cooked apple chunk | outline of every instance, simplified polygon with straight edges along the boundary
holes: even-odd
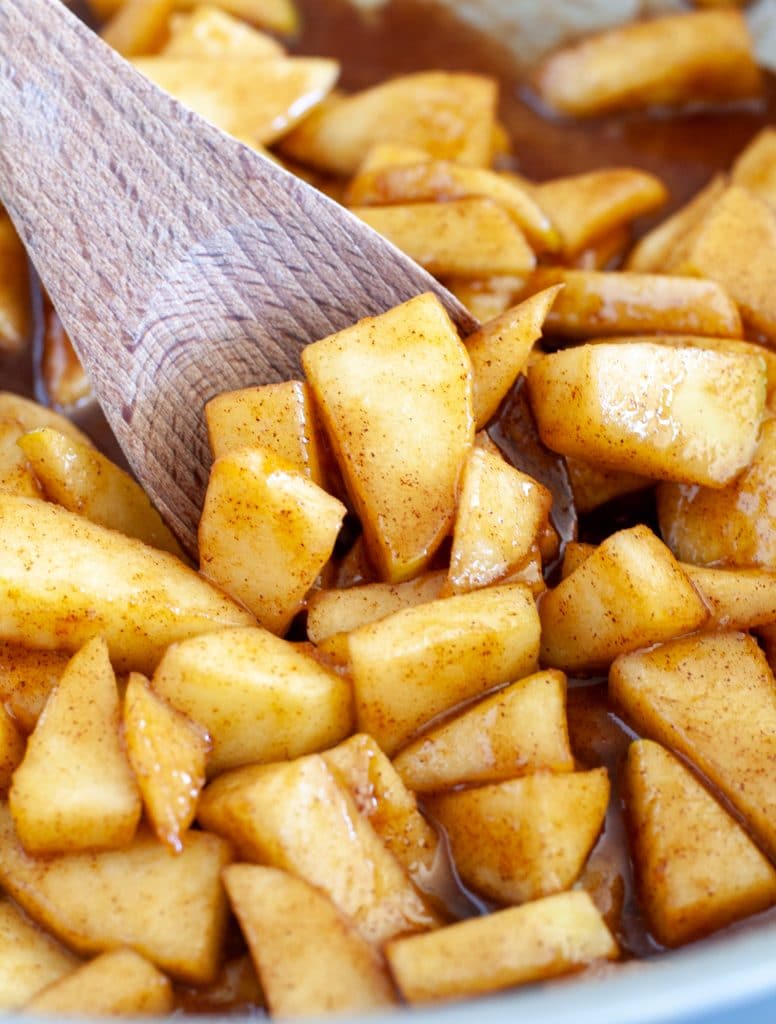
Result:
[[[323,487],[323,451],[316,427],[311,395],[307,385],[300,381],[287,381],[262,386],[221,393],[206,404],[205,411],[211,452],[215,459],[245,447],[261,447],[284,459]]]
[[[31,498],[42,498],[42,493],[39,481],[24,453],[18,445],[19,440],[24,434],[24,430],[16,420],[0,420],[0,491]]]
[[[219,458],[212,467],[199,526],[201,572],[251,610],[265,628],[281,635],[286,632],[295,614],[301,609],[305,597],[331,555],[346,511],[345,506],[289,463],[263,448],[244,448]]]
[[[572,573],[555,588],[544,595],[540,607],[542,630],[542,659],[545,664],[571,672],[589,673],[607,669],[617,655],[694,631],[706,621],[708,613],[703,601],[667,547],[644,525],[612,534]]]
[[[503,903],[524,903],[570,888],[577,878],[602,827],[609,799],[609,781],[605,768],[590,771],[556,774],[543,772],[497,783],[428,797],[426,803],[429,813],[444,829],[449,840],[455,866],[464,883],[485,896]]]
[[[360,933],[369,941],[379,945],[398,934],[428,929],[438,921],[357,806],[353,798],[319,754],[289,762],[243,768],[220,777],[204,791],[197,815],[203,826],[231,840],[242,859],[277,867],[301,878],[325,892],[344,913],[352,917]]]
[[[528,559],[542,527],[547,520],[552,502],[552,495],[546,488],[531,477],[514,468],[502,458],[475,447],[467,460],[462,478],[457,513],[454,527],[447,588],[451,594],[464,593],[501,581],[519,569]]]
[[[737,630],[747,630],[776,622],[776,572],[757,569],[729,569],[714,567],[701,567],[680,563],[685,573],[701,595],[710,612],[707,628]]]
[[[25,752],[25,739],[14,718],[9,712],[4,705],[0,705],[0,794],[6,794],[11,784],[13,774],[23,759]]]
[[[138,1015],[169,1014],[173,1009],[173,993],[169,980],[147,960],[132,950],[122,949],[103,954],[50,985],[24,1006],[27,1013],[90,1016]]]
[[[51,694],[28,742],[24,758],[14,774],[9,796],[9,805],[20,840],[28,853],[39,855],[124,847],[132,840],[141,814],[141,798],[119,735],[120,710],[116,680],[104,639],[95,638],[73,657]]]
[[[251,23],[266,30],[284,35],[292,35],[299,30],[299,16],[294,0],[218,0],[218,6],[222,11]],[[200,8],[200,0],[174,0],[175,9],[187,11]],[[98,0],[103,4],[105,0]]]
[[[776,683],[762,651],[749,635],[734,632],[705,634],[673,641],[654,649],[621,656],[612,666],[609,678],[609,693],[626,718],[640,733],[661,743],[689,759],[740,813],[755,839],[771,857],[776,856],[776,790],[773,784],[773,765],[776,758]]]
[[[487,322],[477,331],[466,338],[465,343],[473,369],[473,405],[476,427],[481,430],[495,414],[502,401],[527,363],[533,345],[541,336],[543,323],[561,287],[555,286],[538,293]]]
[[[411,1003],[474,996],[570,973],[596,960],[617,958],[620,950],[587,892],[569,892],[457,923],[427,935],[397,939],[388,945],[386,953],[393,975],[403,996]]]
[[[471,392],[471,365],[465,349],[445,310],[434,296],[426,293],[375,318],[368,318],[303,350],[302,360],[349,493],[362,522],[369,555],[387,582],[401,582],[426,568],[453,521],[459,477],[474,438]]]
[[[0,350],[12,352],[20,350],[26,344],[31,322],[29,272],[26,252],[10,218],[4,211],[0,211]]]
[[[353,729],[352,686],[344,679],[322,667],[302,651],[266,631],[257,628],[219,631],[173,646],[167,650],[153,678],[153,688],[161,697],[208,730],[214,744],[208,770],[213,774],[246,764],[282,760],[321,750],[341,740]]]
[[[101,634],[107,641],[116,670],[129,669],[151,672],[168,644],[221,627],[253,624],[253,617],[174,557],[100,526],[47,502],[0,494],[0,639],[22,643],[34,638],[35,647],[76,651],[88,640]]]
[[[360,1013],[394,1005],[395,999],[386,968],[381,956],[359,933],[353,924],[322,892],[303,880],[271,867],[240,864],[225,869],[224,880],[233,909],[239,920],[258,971],[271,1015],[281,1017],[316,1016],[322,1013]]]
[[[754,458],[765,404],[766,388],[765,362],[757,356],[643,343],[624,344],[606,343],[569,348],[535,360],[528,369],[529,395],[542,440],[553,450],[613,469],[651,477],[721,488],[733,480]]]
[[[5,391],[0,391],[0,420],[17,421],[22,427],[25,433],[43,427],[50,427],[63,433],[82,443],[91,444],[90,439],[68,418],[32,400],[17,394]]]
[[[640,898],[647,914],[651,931],[661,944],[676,947],[776,903],[776,871],[743,830],[681,762],[657,743],[642,739],[630,745],[625,775],[627,800]]]
[[[646,477],[632,473],[604,468],[594,463],[571,456],[566,456],[566,466],[574,498],[574,502],[578,513],[588,512],[615,498],[642,490],[652,485],[653,481]]]
[[[29,462],[47,498],[72,512],[77,513],[94,522],[183,558],[181,548],[136,481],[93,447],[77,441],[50,427],[41,427],[19,438],[19,446]]]
[[[190,15],[178,15],[170,19],[168,39],[161,52],[166,56],[207,59],[226,56],[237,59],[258,60],[285,55],[284,46],[273,37],[250,26],[238,18],[217,7],[202,5],[194,8]]]
[[[732,184],[743,186],[772,206],[776,208],[776,129],[767,126],[756,135],[739,155],[733,165],[731,173]]]
[[[142,829],[126,849],[93,853],[79,853],[38,860],[26,854],[16,834],[8,807],[0,806],[0,879],[4,888],[34,920],[75,951],[86,956],[125,946],[131,947],[177,979],[200,985],[213,979],[217,971],[226,919],[226,905],[219,874],[231,858],[229,845],[214,835],[192,831],[186,835],[183,852],[177,857]]]
[[[174,0],[124,0],[123,4],[101,29],[100,35],[109,46],[123,56],[127,57],[138,54],[152,53],[159,49],[164,42],[167,35],[167,26],[173,8]]]
[[[282,153],[322,170],[346,176],[355,173],[368,151],[379,142],[392,142],[426,151],[431,157],[476,166],[488,166],[491,154],[492,128],[495,120],[497,92],[496,81],[486,76],[436,71],[427,71],[403,76],[324,106],[310,116],[283,141]]]
[[[128,757],[142,796],[148,818],[158,839],[177,853],[183,850],[181,837],[194,819],[197,800],[205,782],[205,767],[212,744],[206,729],[172,707],[150,688],[147,679],[136,673],[131,673],[126,690],[124,704],[124,734]]]
[[[494,687],[529,674],[536,669],[539,639],[539,620],[532,595],[524,585],[516,584],[488,588],[404,610],[348,634],[348,647],[355,691],[357,721],[361,730],[373,736],[389,757],[399,751],[420,727],[439,714]]]
[[[0,1009],[7,1010],[19,1009],[44,988],[71,972],[78,964],[78,959],[30,921],[12,902],[4,900],[0,902]]]
[[[469,707],[456,717],[431,730],[403,749],[394,760],[394,767],[408,787],[416,792],[425,793],[448,789],[464,783],[495,782],[538,771],[566,772],[574,770],[574,761],[570,750],[566,720],[566,680],[561,672],[551,670],[532,675]]]

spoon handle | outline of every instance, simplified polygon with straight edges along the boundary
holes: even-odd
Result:
[[[135,472],[166,519],[188,549],[193,552],[209,458],[202,414],[204,403],[217,392],[297,375],[300,347],[368,315],[374,315],[424,290],[436,291],[462,330],[472,329],[472,319],[444,289],[419,267],[326,197],[202,120],[143,78],[88,30],[59,0],[1,0],[0,5],[0,200],[7,208],[91,378],[95,392]]]

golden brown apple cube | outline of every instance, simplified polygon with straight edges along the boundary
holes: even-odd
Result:
[[[358,808],[411,878],[416,882],[426,879],[436,860],[438,848],[437,834],[420,812],[414,794],[407,788],[394,767],[370,735],[357,734],[323,754],[323,759],[337,778],[351,794]]]
[[[720,488],[732,481],[754,458],[765,407],[766,377],[764,361],[757,356],[643,343],[626,344],[606,343],[569,348],[535,360],[528,369],[529,396],[542,440],[551,449],[611,469],[659,479],[668,479]]]
[[[662,182],[653,175],[633,168],[606,168],[582,174],[554,179],[535,186],[533,194],[536,201],[549,217],[561,235],[563,260],[572,260],[590,246],[640,216],[656,209],[665,203],[668,193]]]
[[[569,576],[585,561],[593,554],[596,549],[596,545],[592,544],[571,541],[565,545],[561,574],[561,578],[565,580]]]
[[[738,823],[729,814],[678,759],[657,743],[642,739],[630,745],[625,773],[626,798],[640,898],[647,915],[651,932],[663,946],[676,946],[700,937],[776,903],[776,871]]]
[[[455,866],[463,882],[474,890],[502,903],[523,903],[569,889],[577,879],[601,830],[608,805],[610,787],[606,769],[599,768],[588,772],[572,772],[557,774],[542,772],[496,783],[428,797],[426,803],[429,813],[443,828],[448,838]]]
[[[487,76],[437,71],[426,71],[402,76],[347,97],[314,113],[283,141],[282,153],[320,169],[345,176],[353,175],[371,148],[380,143],[397,143],[426,151],[433,159],[452,160],[468,165],[484,167],[490,163],[492,134],[496,111],[497,87],[495,80]]]
[[[611,667],[608,690],[628,721],[642,734],[661,743],[688,759],[722,794],[741,815],[755,839],[772,858],[776,853],[776,790],[773,785],[773,765],[776,758],[776,683],[762,651],[749,635],[734,632],[704,634],[673,641],[654,649],[621,656]]]
[[[496,456],[475,447],[470,454],[462,477],[451,551],[447,590],[454,594],[465,593],[503,580],[517,570],[528,560],[543,525],[547,520],[552,502],[552,495],[542,484],[511,466],[500,455]]]
[[[391,970],[402,994],[411,1004],[433,1000],[470,997],[573,972],[596,960],[617,958],[620,950],[587,893],[568,892],[454,924],[427,935],[398,939],[388,945],[386,953]]]
[[[576,116],[593,116],[614,111],[701,102],[715,102],[750,98],[760,93],[761,81],[746,23],[741,13],[731,9],[665,15],[661,18],[642,20],[593,35],[553,54],[542,63],[534,79],[542,101],[559,111]]]
[[[325,892],[339,909],[353,919],[362,936],[378,945],[398,934],[428,929],[437,923],[436,918],[356,804],[348,789],[342,785],[320,755],[312,755],[289,762],[245,768],[226,774],[207,787],[199,804],[198,819],[205,827],[231,840],[241,858],[279,868],[299,877]]]
[[[151,825],[158,839],[178,854],[183,849],[181,835],[187,830],[194,818],[199,795],[205,783],[205,767],[212,743],[206,730],[168,704],[152,690],[144,676],[131,672],[125,695],[123,724],[126,750]]]
[[[648,478],[637,474],[603,468],[596,464],[573,456],[566,456],[566,466],[574,497],[575,506],[578,513],[586,513],[615,498],[642,490],[652,485],[653,481]]]
[[[165,56],[208,59],[216,57],[228,56],[235,59],[258,60],[284,55],[284,47],[275,38],[248,25],[243,21],[216,7],[200,6],[193,9],[190,15],[174,15],[169,24],[169,37],[162,50]]]
[[[168,21],[174,5],[174,0],[125,0],[122,6],[102,29],[100,34],[107,44],[124,56],[155,53],[166,39]]]
[[[261,980],[271,1015],[280,1017],[315,1016],[325,1013],[361,1013],[392,1006],[396,1001],[384,961],[377,951],[325,894],[304,880],[272,867],[241,864],[226,868],[224,879],[233,909],[239,920]]]
[[[195,640],[169,647],[153,677],[153,690],[184,714],[205,727],[214,741],[208,767],[212,775],[244,764],[271,762],[322,750],[349,735],[353,725],[352,689],[348,681],[325,668],[291,644],[261,629],[217,631]]]
[[[25,1012],[37,1014],[101,1016],[168,1015],[174,1008],[173,992],[169,981],[154,965],[134,951],[127,949],[119,949],[101,955],[52,984],[27,1003]]]
[[[772,345],[776,340],[776,296],[773,291],[773,265],[776,258],[776,210],[745,188],[733,184],[717,200],[694,231],[686,251],[671,272],[690,274],[716,282],[723,287],[737,304],[746,325],[765,336]]]
[[[302,607],[305,597],[331,555],[346,511],[346,507],[288,462],[261,448],[243,448],[219,458],[212,467],[199,526],[201,573],[252,611],[263,627],[282,636],[294,617]]]
[[[25,433],[41,427],[50,427],[86,444],[91,444],[90,439],[68,418],[32,400],[10,392],[0,391],[0,420],[16,421],[20,424]]]
[[[543,663],[569,672],[592,673],[606,669],[618,655],[651,644],[662,642],[697,629],[706,621],[708,613],[703,601],[667,547],[644,525],[612,534],[570,575],[555,588],[544,595],[540,608]]]
[[[446,579],[446,571],[440,570],[423,574],[411,580],[396,584],[376,583],[351,586],[344,589],[326,589],[318,591],[309,598],[307,613],[307,630],[309,638],[316,644],[337,634],[343,634],[368,623],[376,621],[394,612],[439,598]]]
[[[718,567],[703,567],[682,563],[682,569],[701,595],[710,613],[706,626],[713,629],[746,630],[776,622],[776,572],[754,568],[743,568],[729,569]]]
[[[713,564],[743,567],[755,566],[776,571],[776,420],[768,419],[763,423],[757,448],[750,463],[736,480],[721,490],[682,484],[661,484],[657,491],[657,506],[661,533],[670,548],[681,561],[701,565]]]
[[[323,453],[315,419],[311,395],[307,385],[300,381],[288,381],[222,393],[209,401],[205,408],[211,452],[215,460],[242,447],[261,447],[280,457],[308,476],[317,484],[324,487]]]
[[[435,276],[457,275],[478,277],[494,274],[526,274],[536,266],[535,255],[524,234],[504,207],[489,199],[470,198],[441,203],[411,203],[386,206],[359,206],[350,208],[353,213]]]
[[[351,499],[362,522],[368,554],[387,582],[401,582],[425,569],[447,533],[454,517],[459,477],[473,441],[474,429],[471,400],[471,363],[453,325],[439,300],[426,293],[375,318],[368,318],[304,349],[302,362]]]
[[[546,318],[545,333],[573,339],[645,333],[679,333],[740,338],[743,332],[740,315],[733,296],[714,280],[663,274],[647,274],[619,271],[596,271],[548,267],[536,269],[528,280],[524,294],[531,294],[557,284],[564,285]]]
[[[493,587],[403,610],[349,634],[348,641],[359,729],[372,735],[389,756],[399,751],[421,726],[443,712],[498,685],[521,678],[536,669],[539,638],[539,620],[532,595],[524,585],[516,584]]]
[[[476,428],[481,429],[492,419],[502,401],[526,365],[533,345],[541,336],[543,323],[561,287],[556,286],[540,292],[485,323],[480,329],[466,338],[464,342],[471,361],[473,374],[473,405]]]
[[[41,427],[20,437],[18,444],[33,470],[47,499],[96,523],[183,558],[181,548],[137,482],[92,446],[77,441],[51,427]]]
[[[182,103],[222,130],[234,136],[269,145],[290,130],[330,92],[338,76],[339,66],[335,61],[322,58],[280,57],[256,61],[234,60],[227,56],[208,59],[161,56],[134,57],[132,63],[137,70]]]
[[[16,232],[13,224],[5,211],[0,210],[0,349],[7,351],[16,351],[21,349],[27,341],[31,324],[30,289],[26,251]]]
[[[65,652],[31,650],[22,646],[0,641],[0,700],[7,709],[22,732],[28,734],[32,732],[51,691],[56,684],[70,659],[70,655]]]
[[[96,637],[72,658],[52,692],[29,740],[23,760],[14,774],[8,800],[19,838],[27,852],[38,855],[124,847],[132,841],[141,813],[141,798],[119,734],[120,712],[116,680],[104,640]]]
[[[3,900],[0,904],[0,1008],[7,1010],[19,1009],[44,988],[71,972],[78,965],[78,959],[34,924],[11,901]]]
[[[196,984],[208,983],[217,973],[226,919],[226,904],[220,878],[221,871],[231,858],[229,845],[216,836],[192,831],[185,838],[183,852],[177,857],[142,829],[126,849],[97,853],[77,853],[42,860],[26,855],[14,829],[8,806],[0,804],[0,879],[4,888],[31,917],[76,952],[86,956],[128,945],[175,978]]]
[[[394,760],[394,767],[407,786],[415,792],[426,793],[447,789],[466,783],[495,782],[539,771],[568,772],[574,769],[574,761],[570,750],[566,717],[566,680],[561,672],[550,670],[537,673],[504,688],[493,695],[469,707],[456,717],[427,732],[401,751]]]
[[[294,35],[299,29],[299,15],[293,0],[218,0],[218,8],[229,14],[271,31],[284,35]],[[200,7],[200,0],[175,0],[175,9],[188,11]],[[101,4],[107,0],[99,0]]]
[[[525,277],[520,275],[491,275],[483,278],[455,277],[446,277],[446,286],[467,309],[476,320],[484,324],[497,318],[514,306],[525,285]]]

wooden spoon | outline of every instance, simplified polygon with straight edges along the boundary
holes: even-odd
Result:
[[[172,529],[193,554],[209,459],[203,405],[221,391],[298,376],[302,346],[424,291],[436,292],[463,333],[477,326],[460,304],[426,272],[334,202],[199,118],[143,78],[76,19],[59,0],[1,0],[0,5],[0,200],[7,208],[87,370],[100,403],[136,475]]]

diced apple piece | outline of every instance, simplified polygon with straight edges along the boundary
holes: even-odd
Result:
[[[317,1016],[323,1013],[361,1013],[393,1005],[395,1000],[387,971],[381,957],[326,895],[305,881],[275,868],[242,864],[227,868],[224,874],[225,885],[259,973],[271,1015],[280,1017]]]
[[[659,18],[642,20],[593,35],[553,54],[542,63],[536,75],[536,86],[543,101],[559,111],[576,116],[592,116],[620,110],[637,110],[650,107],[702,102],[732,101],[757,96],[761,88],[761,77],[754,59],[752,43],[742,13],[727,7],[721,10],[674,14]]]
[[[22,646],[0,641],[0,699],[22,731],[27,734],[32,732],[51,691],[58,681],[70,658],[67,652],[30,650]]]
[[[569,672],[590,673],[606,670],[617,655],[692,632],[706,621],[708,613],[703,601],[667,547],[644,525],[612,534],[569,576],[543,597],[540,608],[543,663]]]
[[[157,838],[177,853],[183,850],[181,837],[194,819],[197,801],[205,782],[205,765],[212,744],[207,731],[200,725],[173,708],[151,689],[143,676],[132,672],[126,689],[124,707],[124,736],[128,757],[142,796],[148,818]]]
[[[213,979],[217,971],[226,920],[226,903],[220,879],[222,868],[231,860],[229,845],[214,835],[192,831],[185,836],[183,853],[174,858],[166,847],[141,830],[126,849],[99,853],[80,853],[38,860],[26,855],[14,830],[8,806],[0,804],[0,879],[4,888],[34,920],[81,955],[100,953],[123,946],[130,946],[177,979],[201,985]]]
[[[74,1015],[89,1017],[124,1015],[167,1015],[173,1011],[173,995],[169,980],[147,960],[132,950],[121,949],[110,952],[106,952],[52,984],[30,1001],[25,1008],[27,1013]]]
[[[555,774],[543,772],[497,783],[428,797],[426,803],[429,813],[443,828],[449,840],[455,866],[464,883],[485,896],[503,903],[523,903],[569,889],[578,877],[602,827],[609,799],[609,780],[605,767],[590,771]]]
[[[386,953],[393,975],[403,996],[411,1003],[473,996],[571,973],[596,960],[617,958],[619,951],[616,943],[587,892],[570,892],[555,895],[531,903],[463,921],[424,936],[398,939],[388,945]]]
[[[508,212],[534,249],[556,251],[559,245],[559,236],[552,222],[527,188],[507,176],[484,168],[470,167],[443,161],[434,161],[421,157],[420,161],[410,164],[403,163],[379,167],[362,166],[349,186],[346,198],[350,206],[377,206],[423,202],[444,202],[466,198],[483,198],[493,200]]]
[[[153,688],[162,698],[207,729],[214,743],[208,771],[215,773],[246,764],[282,760],[321,750],[341,740],[352,731],[353,718],[351,685],[285,641],[261,629],[224,630],[169,647],[153,678]]]
[[[12,221],[3,210],[0,214],[0,349],[11,352],[20,350],[28,340],[28,334],[31,326],[30,289],[26,251],[16,232]]]
[[[19,837],[27,853],[38,855],[123,847],[132,841],[141,813],[140,796],[119,735],[119,700],[116,681],[104,639],[94,638],[73,657],[51,694],[29,740],[23,761],[14,774],[8,802]]]
[[[268,145],[288,132],[330,92],[338,76],[339,66],[335,61],[322,58],[281,57],[259,60],[237,60],[227,56],[207,59],[161,56],[135,57],[132,62],[137,70],[182,103],[227,133]]]
[[[687,348],[673,348],[648,343],[620,344],[582,345],[536,359],[528,369],[529,393],[542,441],[555,451],[593,462],[609,469],[719,488],[732,481],[751,461],[756,451],[766,394],[765,362],[757,356]]]
[[[35,925],[10,901],[4,900],[0,902],[0,1010],[18,1010],[40,991],[74,969],[78,962],[76,958]]]
[[[447,287],[470,312],[475,319],[481,323],[485,324],[507,312],[516,303],[518,295],[522,292],[525,284],[525,276],[513,275],[492,275],[482,278],[460,277],[446,277]]]
[[[501,581],[521,567],[529,557],[542,526],[547,520],[552,502],[552,495],[546,488],[531,477],[514,468],[500,456],[495,456],[475,447],[470,454],[463,473],[454,530],[448,577],[448,591],[454,594],[464,593]]]
[[[657,743],[643,739],[630,745],[625,773],[626,797],[633,841],[633,852],[641,902],[646,911],[651,932],[664,946],[676,946],[700,937],[776,903],[776,871],[743,830],[681,762]]]
[[[411,203],[377,207],[359,206],[350,208],[354,214],[390,241],[435,276],[457,275],[466,276],[483,276],[493,274],[523,274],[532,270],[536,263],[535,255],[521,230],[503,207],[489,199],[472,198],[440,203]]]
[[[379,620],[394,612],[439,598],[446,579],[446,573],[441,570],[424,574],[412,580],[396,584],[376,583],[339,589],[320,590],[311,596],[308,602],[307,629],[309,638],[316,643],[340,633],[346,633],[365,624]]]
[[[124,0],[122,6],[103,28],[100,33],[105,42],[123,56],[127,57],[135,55],[154,53],[164,42],[167,32],[168,21],[174,5],[174,0]]]
[[[486,166],[490,163],[492,131],[496,111],[497,89],[495,80],[488,76],[437,71],[427,71],[402,76],[346,98],[315,112],[283,141],[282,151],[295,159],[323,170],[346,176],[354,174],[370,149],[380,142],[392,142],[426,151],[434,159],[451,160],[474,166]]]
[[[46,498],[98,524],[138,539],[151,546],[184,557],[179,545],[137,482],[93,447],[77,441],[50,427],[42,427],[23,435],[19,440],[19,446],[32,467]]]
[[[769,127],[761,130],[738,156],[732,167],[731,180],[733,184],[743,186],[773,207],[776,207],[776,129]]]
[[[682,484],[661,484],[657,491],[657,507],[661,534],[675,555],[684,562],[700,565],[721,565],[762,568],[776,570],[776,419],[768,419],[763,423],[756,451],[748,466],[733,483],[721,490]]]
[[[197,815],[203,826],[231,840],[242,858],[288,871],[324,891],[343,912],[352,918],[363,937],[379,945],[395,935],[434,927],[437,920],[365,817],[360,813],[353,798],[318,754],[290,762],[244,768],[221,777],[205,789]]]
[[[0,639],[48,649],[78,650],[88,640],[101,634],[107,641],[116,670],[131,668],[149,673],[170,643],[222,627],[253,624],[253,617],[173,556],[99,526],[61,508],[42,501],[0,494]]]
[[[471,706],[455,718],[429,731],[404,749],[394,760],[394,766],[406,785],[415,792],[426,793],[455,787],[462,783],[495,782],[538,771],[571,772],[575,766],[570,749],[566,719],[566,680],[561,672],[550,670],[532,675]]]
[[[561,574],[561,578],[564,580],[578,568],[593,554],[596,549],[596,545],[592,544],[571,541],[565,546]]]
[[[206,404],[205,410],[211,451],[215,460],[242,447],[261,447],[285,460],[320,486],[324,486],[323,454],[316,427],[311,395],[307,385],[300,381],[288,381],[279,383],[221,393]]]
[[[490,588],[403,610],[349,634],[348,644],[355,691],[358,727],[373,736],[389,756],[400,750],[420,727],[442,712],[499,685],[522,677],[536,670],[539,638],[539,619],[531,593],[526,587],[518,584]]]
[[[685,273],[712,280],[724,287],[740,308],[742,318],[747,325],[766,336],[771,344],[776,344],[776,298],[772,286],[772,269],[776,254],[776,211],[760,198],[740,186],[731,186],[717,200],[694,232],[686,253],[672,271],[676,273]]]
[[[680,563],[685,573],[701,595],[710,612],[707,628],[735,630],[746,630],[776,622],[776,572],[758,569],[729,569],[713,567],[701,567]]]
[[[574,497],[574,503],[578,514],[591,511],[614,498],[642,490],[652,485],[653,481],[646,477],[637,474],[603,468],[596,464],[571,456],[566,456],[566,466]]]
[[[362,522],[369,556],[388,582],[401,582],[425,569],[453,523],[459,477],[473,440],[474,428],[471,400],[471,363],[446,311],[435,297],[426,293],[375,318],[368,318],[303,350],[302,361],[349,493]]]
[[[282,635],[302,606],[306,595],[330,557],[346,511],[345,506],[286,461],[262,448],[241,449],[218,459],[212,467],[199,526],[199,543],[202,574],[250,609],[265,628]]]
[[[391,763],[372,738],[364,734],[358,734],[321,755],[335,776],[350,792],[358,808],[411,878],[418,883],[426,879],[435,862],[438,846],[437,834],[420,813],[414,794],[409,791]]]
[[[42,494],[38,480],[22,450],[17,443],[25,432],[17,421],[9,420],[0,420],[0,490],[13,494],[31,498],[41,498]]]
[[[567,177],[562,177],[541,183],[533,189],[534,198],[558,230],[562,240],[562,254],[564,261],[573,259],[595,242],[640,216],[650,212],[664,204],[669,195],[662,182],[655,176],[636,169],[612,167]]]
[[[66,417],[32,400],[10,392],[0,391],[0,420],[18,422],[25,433],[41,427],[50,427],[86,444],[91,444],[90,439]]]
[[[533,345],[541,336],[543,323],[561,287],[556,286],[542,291],[484,324],[477,332],[468,336],[464,342],[472,364],[473,376],[473,404],[476,428],[481,429],[492,419],[502,401],[526,365]]]
[[[613,664],[609,678],[610,695],[636,730],[687,757],[741,814],[757,841],[771,857],[776,856],[776,791],[773,785],[773,765],[776,758],[776,683],[762,651],[750,636],[739,633],[709,633],[674,641],[651,650],[624,655]]]
[[[285,53],[283,46],[271,36],[254,28],[218,7],[203,4],[194,8],[190,15],[178,15],[171,20],[168,40],[161,53],[170,57],[199,58],[205,60],[221,57],[258,60],[281,56]]]
[[[62,407],[72,407],[93,402],[91,382],[73,347],[70,339],[56,311],[44,301],[43,317],[42,348],[40,359],[40,372],[47,396],[52,403]],[[67,436],[74,436],[74,430]]]
[[[648,333],[682,333],[723,337],[740,338],[743,332],[740,315],[734,300],[715,280],[660,274],[647,274],[619,271],[595,271],[548,267],[537,269],[528,280],[526,291],[529,295],[557,284],[564,285],[546,319],[546,333],[573,339],[583,339],[597,336]]]
[[[286,35],[294,35],[299,27],[299,17],[294,0],[217,0],[219,8],[229,14],[271,31]],[[199,8],[201,0],[175,0],[175,5],[178,10],[190,10]]]

